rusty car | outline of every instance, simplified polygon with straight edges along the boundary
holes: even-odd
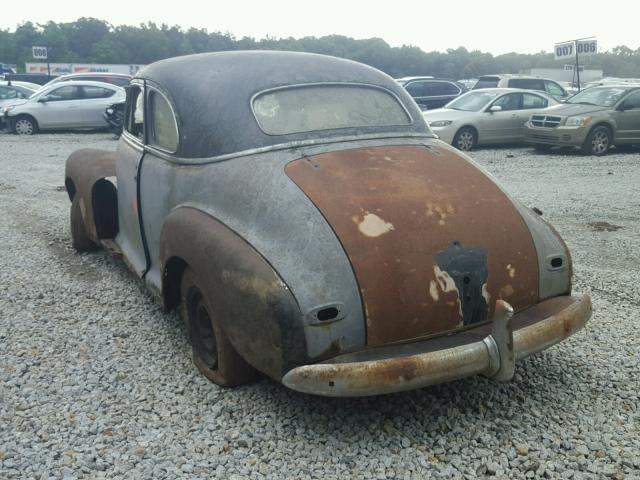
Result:
[[[240,51],[192,55],[159,61],[139,71],[127,87],[124,129],[114,152],[87,148],[73,152],[66,162],[65,184],[71,203],[71,240],[76,251],[104,248],[121,258],[168,310],[177,309],[185,323],[196,367],[211,381],[227,387],[254,381],[259,372],[297,391],[326,396],[364,396],[414,389],[479,374],[500,380],[513,378],[515,362],[560,342],[584,326],[591,314],[590,297],[572,294],[572,262],[569,250],[557,232],[536,213],[511,197],[469,157],[436,138],[410,95],[387,74],[357,62],[309,53]]]

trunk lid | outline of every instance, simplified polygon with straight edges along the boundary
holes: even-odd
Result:
[[[305,193],[321,212],[336,233],[350,260],[359,285],[367,326],[367,345],[378,346],[457,330],[491,319],[496,299],[503,299],[519,310],[536,303],[538,296],[538,261],[530,232],[512,202],[485,174],[459,154],[444,147],[411,145],[362,148],[329,152],[296,160],[286,165],[286,173]]]

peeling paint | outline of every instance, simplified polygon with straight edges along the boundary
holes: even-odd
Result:
[[[442,271],[438,265],[434,265],[434,273],[436,278],[437,286],[439,286],[443,293],[454,292],[456,293],[457,298],[456,302],[458,306],[458,312],[462,323],[463,319],[463,315],[462,306],[460,298],[460,294],[458,289],[453,278],[446,271]],[[447,303],[451,306],[454,306],[454,303]]]
[[[437,285],[435,280],[431,280],[430,285],[429,291],[430,295],[436,303],[439,299],[439,295]]]
[[[361,221],[358,216],[353,217],[353,221],[357,224],[360,232],[369,237],[378,237],[394,230],[393,224],[386,222],[381,218],[375,214],[367,212],[365,214]]]
[[[513,286],[509,284],[504,286],[500,289],[500,297],[503,298],[507,298],[513,295],[514,291]]]
[[[487,289],[487,285],[485,282],[482,287],[482,296],[484,297],[486,304],[486,305],[490,305],[490,302],[491,296]]]
[[[515,278],[516,269],[510,264],[509,263],[506,267],[507,270],[510,278]]]

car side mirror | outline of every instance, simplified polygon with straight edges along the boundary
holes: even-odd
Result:
[[[39,103],[45,103],[51,100],[52,97],[50,95],[47,95],[40,97],[38,100]]]
[[[494,105],[490,107],[488,111],[491,113],[498,112],[502,111],[502,107],[498,105]]]

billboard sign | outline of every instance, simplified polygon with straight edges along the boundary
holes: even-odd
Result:
[[[554,54],[556,60],[560,60],[574,58],[578,55],[580,56],[597,54],[597,39],[587,39],[585,40],[580,40],[557,43],[554,46]]]
[[[41,46],[32,46],[32,55],[34,59],[42,59],[46,60],[48,57],[47,47]]]

